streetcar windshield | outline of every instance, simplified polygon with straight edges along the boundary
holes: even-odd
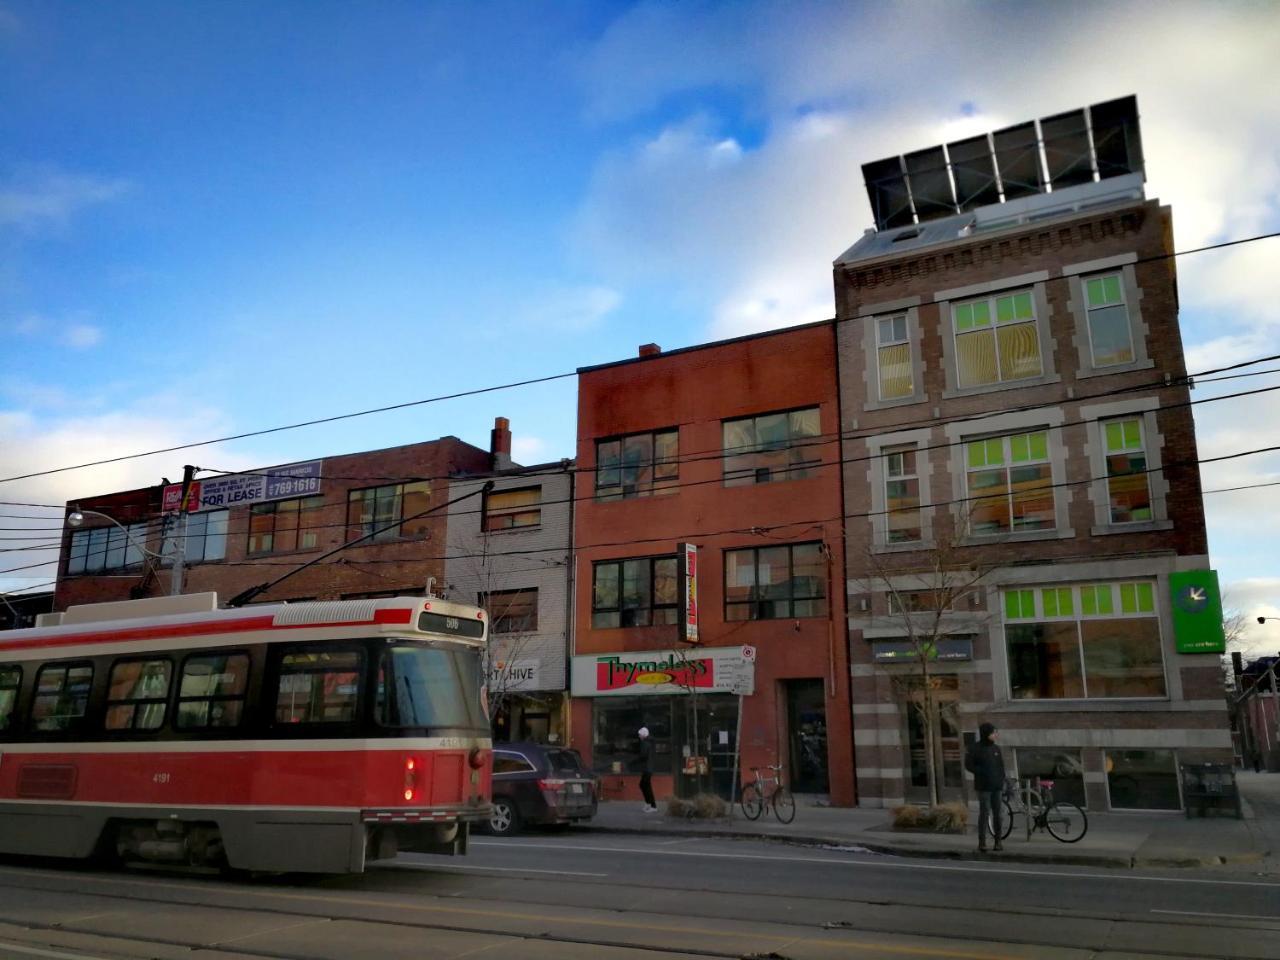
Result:
[[[487,729],[487,721],[482,715],[480,698],[481,674],[480,651],[467,649],[405,645],[388,648],[383,654],[378,681],[378,719],[384,725],[406,727],[454,727]]]

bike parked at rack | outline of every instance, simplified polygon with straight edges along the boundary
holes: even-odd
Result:
[[[750,768],[755,778],[754,782],[749,782],[742,787],[740,802],[744,815],[751,820],[756,820],[761,816],[767,806],[771,806],[776,817],[781,823],[789,823],[794,820],[796,809],[794,797],[782,781],[781,772],[783,767],[779,764],[763,768],[757,767]],[[769,775],[761,774],[762,769],[770,771]]]

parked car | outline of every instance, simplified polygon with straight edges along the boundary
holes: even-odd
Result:
[[[585,767],[579,754],[572,749],[536,743],[500,743],[493,746],[492,811],[487,827],[488,832],[495,835],[510,835],[531,824],[557,825],[588,820],[596,814],[598,799],[597,778]]]

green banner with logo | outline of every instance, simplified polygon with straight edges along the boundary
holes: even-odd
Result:
[[[1169,584],[1176,649],[1178,653],[1225,653],[1225,640],[1221,602],[1217,574],[1215,570],[1196,570],[1169,574]]]

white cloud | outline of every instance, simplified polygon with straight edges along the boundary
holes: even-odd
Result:
[[[27,230],[35,230],[42,227],[65,225],[75,214],[88,207],[118,199],[130,190],[130,184],[123,179],[107,178],[89,174],[70,173],[46,166],[20,167],[0,188],[0,227],[11,226]]]
[[[88,349],[97,345],[102,341],[103,333],[99,327],[87,324],[73,324],[64,330],[62,336],[62,342],[71,348],[81,350]]]
[[[535,436],[515,435],[512,441],[512,457],[516,462],[525,464],[537,462],[543,458],[547,449],[547,443],[541,438]]]
[[[618,308],[623,299],[617,290],[608,287],[587,285],[576,287],[554,287],[539,293],[535,291],[527,304],[517,310],[516,317],[521,325],[536,330],[549,330],[579,332],[594,328]]]

